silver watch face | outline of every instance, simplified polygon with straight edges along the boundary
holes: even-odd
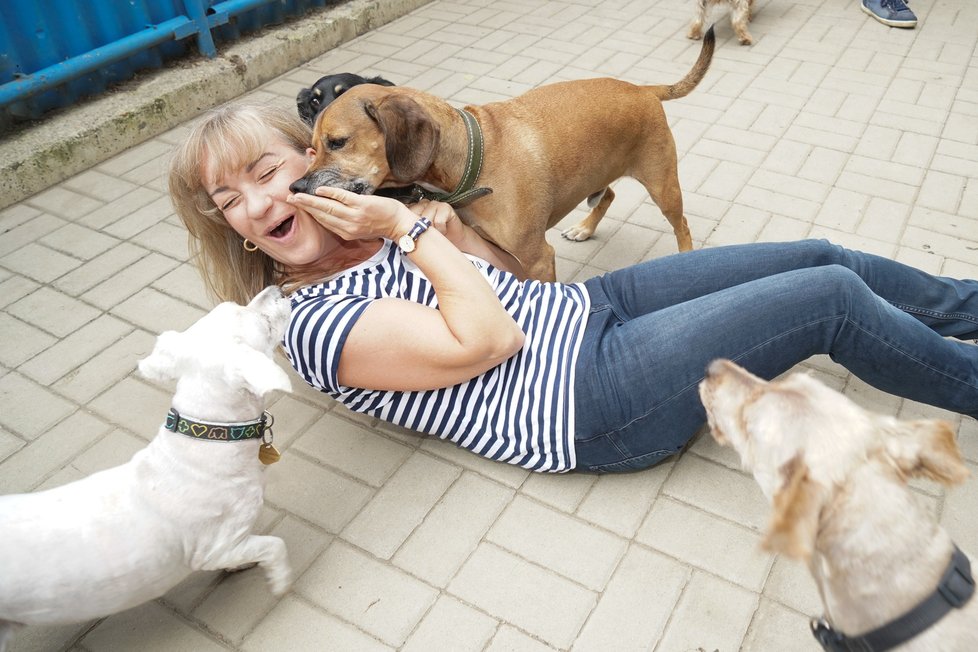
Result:
[[[399,248],[405,253],[410,253],[415,250],[416,245],[415,240],[410,237],[407,233],[399,238],[398,243]]]

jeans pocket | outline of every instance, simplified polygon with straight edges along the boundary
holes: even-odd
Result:
[[[637,456],[601,464],[579,464],[575,470],[582,473],[596,474],[623,473],[645,470],[662,462],[679,452],[675,450],[659,450]]]

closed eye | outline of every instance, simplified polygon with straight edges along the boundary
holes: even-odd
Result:
[[[346,145],[348,138],[328,138],[326,141],[327,148],[331,150],[336,150],[340,149]]]
[[[239,195],[235,195],[221,204],[220,209],[222,212],[226,211],[234,206],[237,202],[240,196]]]
[[[279,168],[279,165],[275,165],[262,173],[258,176],[259,181],[265,181],[271,178],[274,174]]]

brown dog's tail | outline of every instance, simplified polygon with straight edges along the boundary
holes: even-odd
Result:
[[[676,84],[655,86],[653,88],[658,98],[663,101],[681,98],[689,94],[704,77],[710,65],[715,47],[715,39],[714,28],[712,24],[703,37],[703,42],[700,54],[694,65],[688,74]]]

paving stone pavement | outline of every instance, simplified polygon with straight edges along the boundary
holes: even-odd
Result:
[[[585,651],[816,650],[806,619],[821,612],[814,586],[801,564],[766,554],[759,547],[768,511],[761,494],[730,453],[702,434],[686,453],[650,471],[620,476],[534,475],[348,412],[296,381],[296,393],[280,396],[272,406],[282,461],[268,469],[266,504],[257,529],[285,538],[298,578],[292,593],[275,600],[258,571],[197,573],[159,600],[97,622],[21,630],[13,651],[224,650]],[[855,0],[758,0],[751,28],[756,44],[739,46],[723,11],[716,12],[718,44],[711,71],[692,94],[665,106],[676,141],[687,216],[697,246],[821,237],[952,276],[978,278],[978,6],[969,0],[913,1],[920,23],[916,30],[889,29],[861,13]],[[186,328],[212,306],[187,255],[185,237],[160,180],[167,152],[188,129],[183,124],[0,212],[0,493],[48,488],[125,461],[154,435],[168,407],[171,389],[141,379],[133,370],[161,330]],[[323,74],[342,71],[375,74],[443,96],[458,106],[508,98],[546,82],[609,75],[636,82],[671,83],[686,74],[701,45],[685,38],[693,3],[670,0],[436,0],[277,77],[247,97],[291,106],[297,91]],[[637,183],[626,179],[615,186],[618,197],[592,240],[573,244],[550,232],[561,280],[575,280],[676,250],[665,221]],[[976,421],[879,393],[823,357],[803,365],[865,406],[900,417],[942,417],[953,423],[974,476],[946,493],[922,482],[913,485],[962,547],[978,552],[978,520],[969,517],[978,501],[978,425]]]

